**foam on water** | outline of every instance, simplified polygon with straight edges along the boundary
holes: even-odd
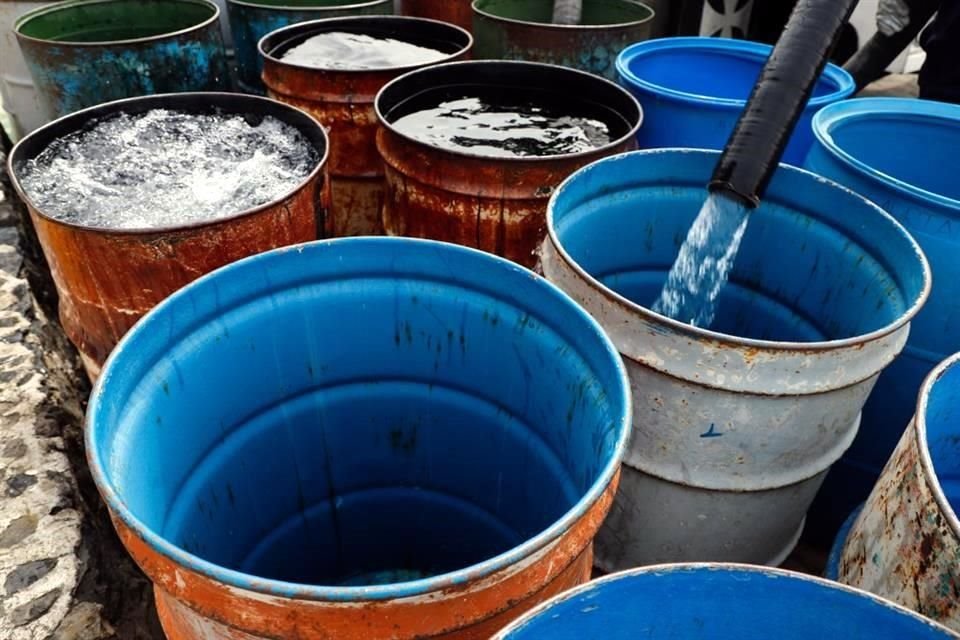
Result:
[[[430,64],[446,58],[448,53],[391,38],[383,38],[362,34],[339,32],[329,32],[316,35],[288,50],[281,57],[284,61],[294,64],[324,69],[353,70],[376,69]]]
[[[693,224],[666,281],[664,288],[653,307],[656,312],[697,327],[709,328],[714,321],[719,293],[727,281],[748,223],[749,209],[737,201],[721,194],[710,194]]]
[[[291,192],[318,165],[319,153],[299,131],[273,117],[251,118],[228,114],[199,115],[159,109],[136,115],[119,114],[96,122],[86,129],[57,140],[22,168],[20,179],[24,190],[36,206],[47,215],[74,224],[101,228],[124,229],[157,228],[209,221],[230,216],[277,199]]]
[[[446,148],[457,148],[490,157],[541,157],[589,151],[604,146],[612,140],[608,125],[597,119],[565,113],[560,109],[544,105],[527,103],[513,104],[490,100],[482,96],[469,96],[442,101],[438,106],[410,113],[392,123],[396,129],[418,140]]]

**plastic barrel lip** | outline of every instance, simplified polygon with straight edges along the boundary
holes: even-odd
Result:
[[[645,3],[634,0],[620,0],[620,4],[637,5],[648,10],[648,15],[644,18],[637,20],[599,24],[582,24],[570,25],[509,18],[478,8],[484,0],[473,0],[471,6],[473,13],[495,21],[562,32],[567,31],[576,31],[580,32],[607,29],[637,27],[652,22],[656,16],[656,11],[650,6]]]
[[[39,216],[54,223],[95,233],[117,235],[142,235],[161,234],[214,226],[251,216],[274,207],[311,184],[324,169],[329,158],[330,148],[329,139],[321,124],[311,115],[302,109],[261,96],[223,92],[185,92],[132,97],[96,105],[68,114],[50,122],[27,135],[16,144],[7,157],[7,170],[13,185],[20,198]],[[324,147],[316,165],[308,175],[283,196],[258,206],[215,219],[184,224],[139,228],[124,228],[120,229],[73,223],[47,214],[32,201],[20,183],[15,167],[15,161],[20,162],[19,158],[26,146],[56,129],[70,125],[68,130],[50,138],[57,138],[79,130],[81,126],[97,116],[111,115],[123,112],[123,106],[135,103],[145,104],[156,103],[152,108],[177,109],[177,101],[192,101],[209,105],[215,100],[240,104],[257,103],[274,112],[288,110],[309,119],[317,127],[324,139]],[[172,99],[174,104],[164,104]],[[314,143],[306,134],[309,142]],[[238,108],[237,114],[243,112]],[[297,127],[303,135],[302,129]]]
[[[813,117],[813,131],[817,141],[846,166],[865,178],[917,199],[952,209],[960,216],[960,200],[913,185],[881,171],[856,158],[841,147],[834,138],[832,132],[835,127],[845,122],[868,120],[874,117],[895,115],[900,121],[911,121],[942,122],[960,130],[960,105],[924,100],[876,97],[872,98],[856,98],[828,105]]]
[[[824,569],[824,578],[831,581],[839,581],[840,567],[845,545],[853,526],[863,509],[864,505],[862,504],[853,510],[843,523],[836,535],[828,556],[827,563]]]
[[[925,379],[920,389],[916,416],[913,422],[913,430],[916,435],[921,464],[926,476],[924,479],[929,485],[940,509],[955,536],[960,538],[960,520],[946,496],[938,477],[930,451],[927,435],[927,422],[926,415],[929,402],[929,398],[935,387],[948,370],[960,365],[960,353],[955,353],[935,368]]]
[[[760,577],[778,578],[810,583],[830,590],[854,595],[869,600],[874,604],[895,612],[931,627],[951,637],[960,637],[946,627],[907,608],[864,590],[826,579],[783,569],[738,563],[677,563],[654,565],[632,569],[604,576],[569,590],[535,607],[500,631],[492,640],[508,640],[513,633],[520,631],[532,620],[548,611],[554,606],[567,602],[592,591],[600,589],[606,584],[628,578],[648,575],[663,576],[674,574],[710,571],[729,573],[732,577],[745,574]]]
[[[564,292],[541,276],[498,256],[458,245],[430,240],[396,237],[357,237],[317,241],[281,248],[246,258],[204,275],[167,298],[143,317],[121,340],[108,358],[91,394],[85,421],[85,443],[90,470],[104,500],[115,515],[157,552],[187,568],[224,584],[251,592],[294,599],[323,602],[380,601],[418,596],[475,582],[523,561],[555,541],[585,514],[599,499],[619,472],[631,431],[632,411],[627,373],[616,349],[597,321],[578,305]],[[507,270],[529,279],[567,307],[596,338],[617,371],[619,396],[623,398],[622,415],[618,425],[619,437],[611,457],[588,490],[574,506],[539,534],[495,557],[462,569],[429,578],[387,585],[348,587],[309,585],[262,578],[216,565],[172,544],[135,516],[121,499],[108,478],[106,461],[101,458],[97,442],[98,420],[101,398],[117,367],[138,336],[153,329],[154,318],[192,295],[227,270],[244,269],[256,264],[277,260],[289,252],[328,251],[361,245],[388,250],[391,246],[410,251],[441,251],[453,256],[459,254],[502,273]]]
[[[504,60],[467,60],[443,63],[415,69],[390,81],[380,90],[375,99],[375,109],[378,120],[386,129],[410,144],[447,154],[498,164],[527,163],[531,164],[587,158],[600,155],[628,142],[635,137],[643,123],[644,113],[639,101],[628,91],[611,81],[591,73],[559,65],[535,62]],[[454,68],[468,64],[467,69],[460,69],[465,72],[471,66],[507,66],[515,68],[528,67],[532,77],[536,77],[537,68],[544,68],[559,72],[579,75],[586,81],[594,81],[606,84],[609,89],[621,92],[624,98],[628,98],[637,111],[637,120],[624,135],[600,147],[579,152],[544,156],[524,156],[503,158],[471,153],[463,149],[444,146],[422,141],[399,130],[385,116],[381,108],[382,96],[396,85],[405,81],[415,74]],[[466,86],[472,84],[465,78],[462,84]],[[557,92],[562,95],[562,89]]]
[[[259,40],[257,48],[260,55],[275,64],[306,71],[345,74],[368,74],[382,72],[405,72],[453,60],[471,50],[474,44],[474,39],[471,33],[459,26],[437,20],[408,16],[388,15],[380,16],[348,16],[325,18],[286,26],[269,33]],[[272,51],[285,40],[284,36],[302,35],[309,36],[312,28],[330,25],[373,24],[393,22],[398,26],[426,23],[445,26],[452,32],[456,32],[466,37],[466,44],[456,51],[445,55],[442,59],[436,62],[358,69],[327,68],[302,64],[292,63],[284,59],[273,56]],[[322,34],[327,31],[317,31]]]
[[[219,6],[211,0],[165,0],[169,5],[186,4],[203,5],[212,8],[213,12],[210,17],[194,25],[178,30],[140,38],[117,40],[108,40],[93,42],[79,42],[64,40],[51,40],[27,35],[22,32],[22,27],[28,22],[41,15],[49,14],[72,9],[78,6],[98,4],[111,4],[117,0],[71,0],[67,2],[54,4],[36,9],[21,16],[16,20],[13,30],[17,38],[37,43],[53,43],[75,47],[102,47],[106,45],[135,44],[143,44],[167,39],[203,29],[218,22],[221,14]]]
[[[677,333],[689,336],[698,341],[710,340],[720,345],[739,347],[752,347],[767,351],[780,351],[817,352],[849,347],[855,348],[862,343],[878,339],[891,334],[908,324],[922,308],[930,294],[932,286],[932,272],[927,259],[919,245],[903,225],[877,205],[843,186],[804,169],[781,163],[778,171],[802,174],[839,190],[867,205],[896,230],[910,246],[921,266],[923,273],[923,287],[911,306],[892,323],[868,333],[835,340],[806,342],[772,341],[741,337],[694,326],[658,313],[629,299],[606,286],[580,265],[566,250],[558,235],[555,220],[556,201],[568,187],[584,173],[637,155],[652,156],[666,154],[708,155],[718,158],[722,152],[718,150],[667,148],[634,151],[606,157],[572,174],[556,189],[551,197],[547,213],[547,237],[567,264],[597,291],[634,313],[668,327]],[[703,196],[706,200],[707,193],[705,184]]]
[[[724,98],[681,91],[650,82],[634,73],[629,65],[638,57],[667,51],[684,50],[698,50],[706,54],[719,55],[735,55],[756,60],[758,73],[774,47],[765,44],[741,40],[701,37],[674,37],[649,40],[629,46],[617,56],[616,65],[617,71],[623,79],[659,96],[701,106],[721,106],[742,108],[746,106],[747,99]],[[836,86],[836,90],[824,95],[811,97],[807,108],[819,108],[851,95],[855,88],[855,81],[848,72],[831,63],[827,65],[821,77],[829,80]]]

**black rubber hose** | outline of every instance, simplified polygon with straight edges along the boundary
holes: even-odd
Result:
[[[825,67],[834,44],[858,0],[800,0],[795,7],[781,36],[760,75],[759,79],[716,167],[709,187],[712,192],[722,191],[751,207],[757,206],[778,164],[793,131]]]
[[[901,30],[888,35],[878,31],[843,67],[854,77],[858,90],[882,76],[887,68],[903,50],[908,47],[938,9],[941,0],[908,0],[907,4],[910,18],[909,23]]]

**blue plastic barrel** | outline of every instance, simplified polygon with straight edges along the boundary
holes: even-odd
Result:
[[[915,411],[918,391],[924,378],[939,362],[960,349],[960,246],[960,106],[912,99],[875,98],[851,100],[827,107],[813,120],[816,142],[806,161],[806,167],[846,186],[872,200],[900,221],[913,234],[929,259],[935,280],[928,304],[915,320],[906,349],[881,377],[864,409],[860,435],[827,479],[811,513],[811,533],[827,545],[848,514],[865,500]]]
[[[618,56],[617,68],[621,83],[637,97],[643,107],[647,124],[638,134],[637,139],[641,149],[680,147],[691,148],[722,149],[727,142],[772,49],[769,45],[739,40],[715,38],[677,37],[652,40],[630,46]],[[785,152],[783,162],[800,165],[812,143],[811,119],[818,110],[827,105],[850,96],[856,87],[852,77],[839,66],[828,64]]]
[[[230,265],[186,287],[150,312],[116,347],[91,398],[86,436],[91,469],[124,538],[132,554],[162,588],[163,607],[209,612],[224,602],[201,602],[190,580],[211,581],[233,594],[237,605],[222,613],[243,637],[299,637],[332,615],[361,616],[370,603],[370,625],[385,624],[374,612],[396,599],[399,607],[432,606],[448,597],[461,602],[459,625],[480,624],[514,605],[485,592],[533,567],[539,577],[523,587],[532,599],[552,580],[569,587],[589,578],[592,538],[612,500],[631,418],[626,376],[618,355],[598,325],[558,289],[525,269],[482,252],[436,242],[395,238],[360,238],[313,243],[267,253]],[[286,598],[297,611],[264,632],[243,608]],[[433,636],[403,629],[390,634],[397,638]],[[416,625],[444,624],[424,614]]]
[[[873,640],[928,640],[957,638],[949,630],[910,611],[862,591],[801,574],[758,567],[702,564],[651,567],[609,576],[562,595],[535,610],[500,633],[495,640],[573,640],[602,638],[608,640],[743,640],[747,639],[808,640],[819,638],[869,638]]]

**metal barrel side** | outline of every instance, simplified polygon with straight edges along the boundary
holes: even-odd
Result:
[[[880,205],[914,235],[930,261],[935,281],[928,304],[915,320],[909,341],[902,355],[883,373],[865,407],[861,434],[825,481],[824,490],[811,509],[811,532],[817,541],[829,541],[846,515],[866,499],[914,413],[917,394],[925,377],[937,364],[960,349],[960,288],[956,258],[960,245],[960,195],[955,168],[956,149],[960,146],[960,106],[919,100],[858,98],[829,106],[814,118],[815,143],[805,162],[806,167],[857,192]]]
[[[473,0],[446,0],[439,2],[432,0],[397,0],[398,11],[401,15],[439,20],[456,25],[471,32],[473,25],[473,16],[471,6]]]
[[[576,70],[536,63],[496,61],[474,61],[442,64],[406,74],[388,84],[377,96],[376,107],[380,127],[377,137],[377,148],[385,163],[386,185],[383,218],[387,234],[434,239],[476,248],[505,257],[529,268],[537,265],[536,251],[546,232],[546,207],[553,190],[570,174],[595,160],[635,148],[635,134],[643,119],[641,108],[630,94],[610,81]],[[620,130],[608,145],[583,153],[539,157],[499,158],[426,144],[401,133],[391,125],[391,112],[413,96],[437,87],[454,88],[495,88],[512,97],[522,94],[550,96],[566,102],[580,95],[606,109]]]
[[[907,428],[844,543],[839,568],[839,581],[866,590],[903,605],[960,632],[960,524],[955,510],[960,503],[960,450],[960,424],[957,420],[960,398],[960,353],[949,358],[931,372],[921,388],[916,416]]]
[[[393,13],[392,0],[226,0],[232,34],[234,39],[238,87],[244,93],[264,95],[267,90],[262,81],[263,62],[259,54],[258,45],[261,39],[270,33],[284,27],[298,23],[333,17],[356,15],[388,15]]]
[[[495,636],[493,640],[563,640],[581,638],[633,639],[639,635],[650,640],[738,640],[742,638],[776,637],[785,640],[805,640],[816,637],[869,637],[878,640],[954,640],[959,637],[948,629],[899,606],[862,591],[798,573],[752,566],[720,564],[694,564],[649,567],[608,576],[562,595],[537,608]]]
[[[14,186],[27,205],[59,294],[59,315],[67,335],[78,349],[91,378],[96,378],[106,358],[119,340],[147,311],[176,290],[200,276],[233,261],[274,248],[314,240],[317,236],[318,217],[322,222],[325,204],[325,167],[328,143],[321,126],[306,113],[266,98],[223,93],[180,93],[128,99],[93,107],[55,121],[25,137],[10,154],[8,165]],[[35,206],[19,184],[18,173],[23,165],[40,154],[52,141],[83,128],[94,120],[118,113],[134,114],[160,108],[200,113],[220,112],[259,116],[270,115],[297,128],[316,148],[322,160],[299,186],[279,200],[208,223],[142,230],[114,230],[79,226],[54,219]]]
[[[14,34],[14,26],[17,18],[25,13],[53,3],[33,1],[7,0],[0,3],[0,95],[3,99],[4,109],[13,116],[17,128],[22,135],[28,133],[48,122],[43,112],[38,95]]]
[[[331,201],[323,236],[332,237],[383,234],[382,211],[384,195],[384,175],[383,162],[376,148],[377,119],[373,101],[380,89],[393,79],[423,65],[372,70],[345,70],[312,68],[283,62],[282,53],[318,33],[336,31],[395,38],[448,53],[445,62],[469,56],[473,40],[469,33],[453,25],[424,19],[387,16],[361,17],[333,18],[290,26],[271,33],[260,42],[259,49],[264,62],[263,80],[270,97],[307,111],[325,127],[330,139],[330,157],[328,171],[330,177]]]
[[[345,238],[275,250],[229,265],[187,286],[156,307],[118,345],[92,395],[86,429],[89,463],[125,546],[154,583],[162,621],[170,637],[291,638],[485,638],[534,605],[590,578],[593,538],[614,498],[631,416],[627,377],[616,351],[597,323],[550,283],[500,258],[454,245],[404,238]]]
[[[661,125],[641,129],[638,136],[640,149],[678,148],[723,149],[730,136],[760,72],[772,50],[771,45],[724,38],[675,37],[650,40],[629,47],[620,54],[616,64],[621,83],[637,97],[651,121]],[[813,116],[821,107],[851,96],[856,86],[852,77],[839,66],[828,64],[783,156],[783,162],[796,165],[802,162],[813,141],[811,122]]]
[[[776,564],[787,557],[801,532],[806,512],[827,470],[850,445],[858,429],[860,411],[878,375],[904,347],[911,320],[926,299],[930,285],[929,268],[918,246],[900,225],[872,203],[811,173],[783,165],[773,180],[764,203],[750,221],[728,284],[722,290],[713,331],[696,328],[649,311],[704,200],[718,152],[693,150],[660,150],[631,153],[600,161],[570,177],[554,194],[548,215],[549,235],[542,249],[543,272],[600,321],[624,357],[630,375],[634,401],[634,429],[618,500],[598,540],[598,565],[608,571],[657,562],[724,561]]]
[[[145,95],[197,91],[214,91],[230,88],[217,4],[206,0],[71,0],[41,8],[21,16],[15,23],[16,37],[48,119],[60,117],[84,108],[115,100]]]
[[[521,60],[562,65],[600,75],[611,80],[617,80],[616,58],[626,46],[649,39],[654,19],[654,11],[646,5],[632,0],[586,0],[583,4],[583,20],[578,26],[551,24],[553,0],[477,0],[473,4],[477,59]]]

